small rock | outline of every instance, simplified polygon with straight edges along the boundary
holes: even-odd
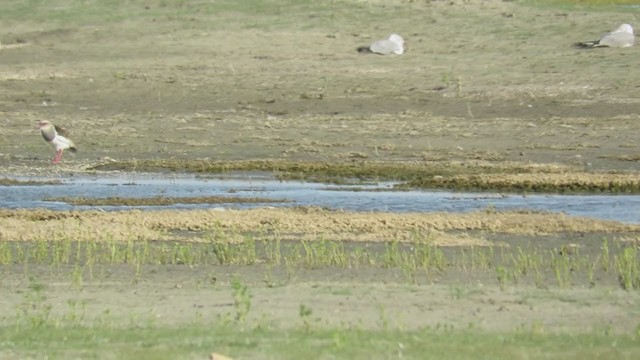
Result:
[[[213,353],[210,354],[209,359],[212,360],[233,360],[230,357],[213,352]]]

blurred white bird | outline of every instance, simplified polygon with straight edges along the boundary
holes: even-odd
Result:
[[[76,146],[72,141],[65,137],[66,131],[62,128],[52,124],[51,122],[44,120],[39,122],[38,126],[44,139],[53,146],[56,151],[53,163],[57,164],[61,161],[64,150],[67,149],[71,150],[72,152],[76,152],[77,150]]]
[[[608,47],[629,47],[633,46],[635,41],[635,37],[632,26],[626,23],[621,25],[614,31],[606,34],[599,40],[586,42],[581,42],[574,44],[577,46],[583,48]]]
[[[403,38],[399,35],[394,33],[390,35],[388,39],[379,40],[375,42],[368,46],[364,46],[357,48],[358,52],[364,52],[380,54],[384,55],[392,53],[400,55],[404,53],[405,49],[405,43]]]

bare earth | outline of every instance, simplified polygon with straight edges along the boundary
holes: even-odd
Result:
[[[207,158],[224,160],[270,158],[340,161],[363,158],[382,160],[514,160],[527,162],[575,164],[588,169],[638,169],[638,98],[634,68],[637,48],[586,51],[573,48],[572,43],[599,35],[631,15],[534,8],[496,1],[464,3],[400,4],[381,10],[393,19],[378,29],[363,25],[368,19],[364,15],[346,23],[341,14],[333,21],[312,20],[306,30],[296,23],[286,26],[229,24],[229,29],[215,24],[234,16],[223,12],[213,17],[173,18],[168,14],[147,16],[120,24],[102,24],[59,27],[54,23],[5,25],[0,73],[3,136],[0,142],[1,163],[46,166],[51,154],[34,127],[41,118],[68,128],[81,151],[76,157],[67,157],[66,166],[109,158]],[[354,49],[392,31],[405,35],[410,49],[402,56],[364,56]],[[22,46],[7,47],[18,40]]]
[[[612,170],[637,174],[640,155],[638,47],[588,51],[572,48],[574,42],[594,39],[623,22],[633,23],[637,13],[599,12],[527,6],[499,1],[404,2],[341,2],[354,11],[330,13],[321,8],[296,13],[297,20],[286,20],[281,16],[219,11],[213,12],[165,8],[153,1],[149,9],[127,3],[121,11],[142,15],[118,22],[0,21],[0,126],[0,176],[33,175],[52,177],[87,172],[89,167],[113,159],[204,159],[221,160],[282,159],[337,162],[362,160],[427,162],[478,161],[568,165],[582,171]],[[410,284],[377,279],[378,273],[341,277],[332,269],[304,272],[284,283],[282,272],[274,275],[280,286],[264,286],[264,267],[146,267],[140,280],[132,280],[130,272],[115,267],[110,278],[86,282],[81,290],[70,291],[72,281],[35,266],[28,273],[43,282],[54,313],[65,314],[69,298],[85,302],[86,318],[98,319],[108,310],[116,321],[127,321],[133,315],[170,325],[232,313],[229,279],[236,274],[251,284],[254,298],[251,319],[289,326],[299,323],[298,305],[310,304],[319,323],[415,328],[443,324],[500,331],[540,325],[551,331],[612,331],[630,334],[638,325],[639,293],[622,291],[615,280],[591,289],[585,282],[568,289],[513,286],[502,292],[495,283],[471,282],[462,275]],[[296,228],[299,239],[319,236],[314,227],[325,229],[329,240],[366,240],[389,241],[416,228],[437,233],[443,246],[518,243],[536,236],[549,236],[560,245],[578,243],[584,234],[594,250],[603,236],[625,244],[638,243],[638,226],[593,222],[582,220],[549,231],[547,224],[557,216],[522,215],[506,226],[472,228],[465,221],[449,229],[424,214],[405,222],[392,215],[319,214],[317,219],[265,210],[267,218],[303,222],[307,229]],[[61,236],[81,236],[62,219],[3,224],[0,241],[41,241],[43,222]],[[66,153],[60,166],[50,164],[54,154],[35,128],[41,118],[67,128],[80,151],[74,155]],[[0,309],[19,308],[29,283],[24,268],[3,265],[0,285]],[[393,32],[404,35],[410,48],[403,56],[359,55],[354,49]],[[130,224],[127,236],[163,239],[171,225],[135,228],[125,214],[116,214]],[[397,223],[375,230],[347,232],[359,221],[380,224],[374,216]],[[240,212],[218,216],[236,225],[251,227],[251,214]],[[103,215],[90,229],[113,229],[114,220]],[[218,215],[195,213],[186,221],[214,222]],[[479,214],[476,223],[497,220],[498,214]],[[374,25],[370,18],[384,13],[390,20]],[[220,281],[212,286],[206,281],[214,273]],[[172,225],[180,231],[191,230],[186,224]],[[331,215],[334,226],[323,223]]]
[[[506,290],[480,284],[455,283],[422,285],[403,284],[402,280],[379,282],[365,271],[349,270],[355,274],[346,278],[329,274],[325,271],[300,271],[290,283],[264,284],[255,272],[265,268],[192,268],[164,266],[145,270],[137,282],[128,268],[110,270],[110,278],[84,284],[81,290],[70,284],[67,277],[52,277],[41,273],[40,279],[46,283],[46,304],[52,306],[51,317],[63,319],[73,314],[83,323],[159,325],[163,326],[190,323],[214,324],[232,320],[237,315],[231,288],[228,284],[235,275],[248,280],[252,306],[247,319],[250,324],[288,328],[303,325],[299,310],[301,304],[313,309],[312,323],[314,327],[348,327],[372,329],[399,329],[412,330],[429,327],[473,328],[496,332],[525,331],[632,334],[636,330],[640,297],[639,293],[607,288],[539,289],[532,287],[511,287]],[[27,281],[3,277],[1,306],[5,309],[22,308],[29,293]],[[210,282],[213,273],[220,284]]]

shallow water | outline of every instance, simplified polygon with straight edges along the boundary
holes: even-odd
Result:
[[[74,177],[55,179],[63,182],[57,185],[0,186],[0,208],[44,208],[56,210],[83,210],[90,209],[117,210],[134,208],[147,209],[165,208],[170,209],[222,208],[251,208],[265,206],[315,206],[356,211],[419,212],[445,211],[450,212],[466,212],[490,207],[497,210],[526,209],[556,212],[631,223],[640,223],[640,195],[548,195],[542,194],[530,195],[436,191],[395,191],[390,183],[350,186],[341,186],[293,181],[280,181],[268,176],[229,176],[214,178],[203,178],[192,176],[127,174],[118,176]],[[180,204],[165,206],[75,206],[60,202],[45,201],[45,199],[55,197],[77,197],[98,198],[115,197],[183,197],[212,196],[255,197],[290,200],[286,203],[245,204],[240,203],[220,204]],[[52,180],[48,179],[23,178],[20,180]]]

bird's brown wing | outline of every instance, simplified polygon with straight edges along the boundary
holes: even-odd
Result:
[[[67,132],[65,129],[56,125],[54,125],[56,132],[61,135],[66,137],[68,133]]]

